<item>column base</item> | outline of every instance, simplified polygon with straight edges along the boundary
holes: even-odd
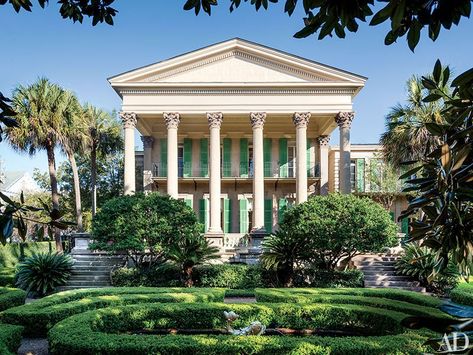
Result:
[[[222,231],[208,231],[208,232],[204,234],[205,238],[209,241],[210,245],[217,247],[222,250],[224,246],[224,232]]]
[[[263,228],[254,229],[250,231],[250,245],[255,248],[260,248],[263,240],[269,233]]]

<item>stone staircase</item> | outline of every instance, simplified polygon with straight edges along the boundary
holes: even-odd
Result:
[[[370,288],[386,288],[401,289],[420,292],[426,292],[425,288],[420,286],[419,281],[413,281],[410,277],[398,275],[396,273],[395,266],[398,256],[391,254],[375,254],[371,255],[360,255],[354,258],[352,261],[355,267],[364,273],[365,287]]]
[[[110,272],[117,266],[123,265],[124,261],[124,257],[119,255],[114,255],[112,256],[105,253],[96,252],[92,252],[88,250],[72,250],[71,255],[74,260],[74,265],[72,270],[72,274],[66,285],[60,288],[62,290],[66,290],[82,288],[92,288],[107,287],[111,285],[110,280]]]

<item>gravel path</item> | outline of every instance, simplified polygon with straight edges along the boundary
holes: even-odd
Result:
[[[47,339],[41,338],[23,338],[21,344],[20,349],[19,347],[17,355],[49,355],[49,345]]]
[[[256,303],[256,298],[254,297],[225,297],[224,302],[225,303]]]

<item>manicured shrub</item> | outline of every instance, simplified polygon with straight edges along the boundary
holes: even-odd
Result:
[[[116,269],[111,273],[112,286],[123,287],[135,287],[139,286],[152,287],[177,287],[181,286],[180,275],[180,270],[178,266],[170,264],[165,264],[161,266],[152,268],[129,268],[125,267]]]
[[[44,242],[31,242],[29,243],[11,243],[4,245],[0,245],[0,267],[11,268],[15,268],[19,264],[21,260],[28,256],[32,256],[33,254],[53,252],[55,251],[55,247],[54,243]]]
[[[396,270],[399,274],[412,277],[419,281],[422,286],[426,287],[429,292],[444,294],[453,289],[458,283],[460,277],[460,273],[457,265],[450,259],[448,266],[439,272],[434,272],[437,262],[436,257],[428,247],[421,247],[416,243],[408,243],[404,248],[404,252],[396,264]]]
[[[16,355],[21,342],[22,336],[23,327],[14,325],[4,324],[0,324],[0,355]]]
[[[250,305],[213,303],[198,305],[193,304],[139,305],[104,309],[85,313],[68,318],[55,325],[50,331],[48,336],[53,354],[150,354],[316,354],[388,354],[399,353],[420,354],[425,351],[422,345],[429,333],[422,331],[404,331],[398,322],[408,314],[352,305],[336,305],[254,304]],[[198,329],[219,329],[225,326],[223,311],[230,309],[241,316],[233,323],[236,328],[245,326],[255,319],[272,326],[300,329],[361,330],[376,336],[338,338],[311,336],[306,337],[256,336],[235,336],[135,335],[126,333],[144,328],[149,329],[187,328]]]
[[[224,289],[166,288],[116,288],[86,289],[60,292],[29,304],[8,309],[0,314],[0,321],[5,323],[21,325],[25,327],[25,334],[32,337],[44,337],[49,329],[59,321],[73,315],[91,310],[117,305],[127,305],[140,303],[199,302],[221,302],[224,298]]]
[[[14,286],[15,282],[15,268],[0,268],[0,286]]]
[[[73,259],[68,255],[56,253],[48,253],[46,254],[35,254],[26,258],[23,262],[18,265],[16,275],[16,285],[26,291],[36,296],[44,296],[54,291],[59,286],[65,285],[72,272]]]
[[[181,282],[187,286],[193,286],[192,274],[195,266],[206,262],[217,257],[218,249],[210,245],[208,241],[201,232],[201,227],[193,210],[183,202],[157,193],[147,194],[137,194],[130,196],[123,196],[108,200],[94,218],[92,228],[94,240],[90,247],[96,249],[112,252],[126,252],[139,268],[156,266],[165,261],[171,261],[178,265],[181,271]]]
[[[13,288],[0,287],[0,311],[13,307],[25,304],[26,292],[22,290]]]
[[[249,289],[259,287],[263,287],[264,285],[261,272],[261,267],[256,265],[257,266],[238,264],[222,264],[220,265],[205,265],[196,268],[196,279],[195,284],[200,287],[221,287],[233,289]]]
[[[342,271],[332,270],[321,270],[313,267],[301,268],[303,269],[296,270],[296,276],[294,282],[295,287],[329,288],[337,288],[341,287],[348,288],[352,288],[363,287],[364,283],[364,274],[359,270],[346,270]]]
[[[313,265],[319,269],[334,270],[342,259],[348,259],[359,253],[368,252],[381,252],[384,248],[395,246],[397,242],[397,226],[391,219],[390,214],[378,204],[367,198],[361,198],[351,195],[332,194],[328,196],[316,196],[301,204],[286,211],[278,233],[266,239],[263,243],[262,265],[268,268],[277,270],[281,281],[286,286],[292,286],[294,277],[294,270],[297,265]]]
[[[470,283],[462,283],[460,284],[454,289],[450,292],[450,296],[452,300],[453,301],[460,304],[469,306],[473,306],[473,283],[469,282]]]

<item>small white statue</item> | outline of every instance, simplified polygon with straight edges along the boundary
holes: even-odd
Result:
[[[257,321],[252,322],[249,326],[237,330],[233,329],[232,324],[239,316],[239,315],[232,311],[228,312],[224,311],[224,315],[227,321],[227,330],[229,334],[236,335],[261,335],[265,333],[266,328],[261,322]]]

